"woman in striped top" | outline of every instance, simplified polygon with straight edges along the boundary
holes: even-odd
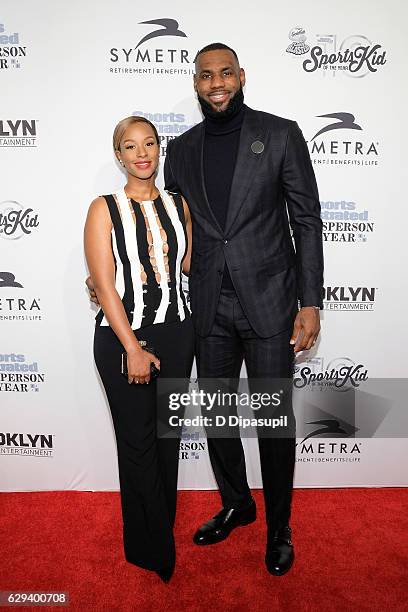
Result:
[[[158,438],[156,434],[157,407],[155,381],[149,384],[151,362],[160,370],[160,377],[188,379],[191,370],[194,344],[192,323],[181,285],[181,271],[188,273],[191,254],[191,219],[187,205],[180,195],[160,192],[154,183],[159,160],[159,139],[155,126],[143,117],[127,117],[115,127],[113,141],[116,157],[127,173],[127,185],[115,194],[96,198],[90,206],[85,227],[85,253],[92,281],[101,309],[97,315],[94,342],[94,356],[108,399],[116,436],[121,494],[125,556],[130,563],[157,572],[164,582],[169,580],[174,570],[175,552],[173,533],[176,505],[179,439]],[[121,375],[121,356],[124,350],[127,354],[128,376]],[[142,348],[143,343],[155,348],[158,358]]]

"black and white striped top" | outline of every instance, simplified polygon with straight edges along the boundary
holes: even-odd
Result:
[[[183,293],[181,281],[181,263],[186,251],[187,240],[182,199],[180,195],[170,196],[167,192],[163,192],[153,201],[136,202],[127,198],[123,189],[114,195],[104,196],[112,218],[112,249],[116,267],[115,283],[116,289],[122,300],[130,325],[134,330],[154,324],[171,322],[184,320],[190,313]],[[101,308],[96,317],[97,325],[110,326]]]

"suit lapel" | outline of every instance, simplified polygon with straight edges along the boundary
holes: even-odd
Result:
[[[254,172],[256,171],[257,164],[260,163],[264,153],[254,153],[250,146],[257,140],[263,143],[263,136],[261,123],[258,114],[253,110],[247,107],[241,130],[237,158],[232,182],[226,222],[225,233],[227,236],[244,202],[253,179]]]

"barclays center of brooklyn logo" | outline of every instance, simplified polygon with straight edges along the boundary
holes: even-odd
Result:
[[[377,288],[373,287],[341,286],[324,286],[324,310],[335,311],[374,311]]]
[[[185,114],[172,112],[158,113],[149,113],[137,110],[131,114],[135,116],[143,116],[154,124],[158,132],[160,141],[160,154],[163,158],[166,154],[167,146],[170,140],[192,128],[196,124],[190,122],[187,118]]]
[[[27,47],[21,45],[20,38],[20,34],[17,32],[8,32],[4,23],[0,23],[0,70],[15,69],[21,68],[27,53]]]
[[[349,389],[358,388],[361,383],[368,380],[368,369],[361,363],[356,363],[348,357],[333,358],[324,368],[323,358],[315,357],[296,364],[294,370],[294,389],[300,389],[313,388],[313,390],[323,389],[330,389],[338,391],[348,391]]]
[[[287,53],[300,58],[303,70],[307,73],[321,73],[326,76],[330,75],[335,76],[340,73],[349,77],[360,78],[375,73],[387,63],[387,52],[378,42],[374,42],[363,35],[352,35],[342,39],[335,34],[317,35],[312,41],[308,39],[304,27],[295,27],[289,33],[290,43],[286,50]]]
[[[41,301],[38,296],[34,296],[25,290],[20,278],[16,277],[14,273],[10,271],[0,271],[0,321],[6,321],[10,322],[15,321],[27,321],[36,322],[42,320],[42,314]]]
[[[134,44],[126,44],[124,40],[121,45],[110,49],[109,54],[109,69],[112,74],[141,75],[147,74],[161,76],[193,75],[194,71],[192,67],[194,57],[193,52],[186,43],[187,35],[181,28],[177,20],[169,18],[159,18],[140,22],[138,31],[145,32]]]
[[[320,121],[316,126],[313,136],[307,141],[311,158],[313,164],[320,165],[375,166],[379,166],[379,143],[366,133],[360,121],[356,122],[354,115],[348,112],[337,112],[316,116]]]
[[[368,209],[360,209],[356,202],[343,200],[335,201],[330,200],[328,201],[321,201],[321,216],[323,223],[323,240],[327,243],[341,243],[350,244],[367,242],[369,237],[374,232],[375,224],[372,220]]]
[[[16,201],[7,200],[0,203],[0,238],[12,240],[16,240],[29,235],[39,227],[39,223],[38,214],[31,208],[26,208]]]
[[[0,147],[11,148],[35,148],[37,145],[37,121],[32,119],[29,120],[25,119],[2,119],[0,122]]]
[[[43,434],[21,433],[0,432],[0,455],[22,455],[36,457],[53,457],[54,451],[54,434]]]
[[[45,382],[45,374],[41,372],[37,361],[32,361],[23,354],[9,353],[7,354],[0,354],[0,392],[7,393],[20,393],[39,392],[43,383]]]
[[[206,439],[205,437],[202,439],[199,431],[189,431],[188,428],[183,428],[180,442],[179,459],[189,461],[200,460],[202,453],[206,451]]]

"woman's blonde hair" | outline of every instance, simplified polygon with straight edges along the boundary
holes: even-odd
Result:
[[[149,125],[152,129],[154,133],[155,138],[158,145],[160,144],[159,136],[156,128],[154,124],[144,117],[140,116],[130,116],[121,120],[116,126],[113,135],[113,147],[115,152],[120,150],[120,143],[124,133],[129,126],[135,123],[145,123]]]

